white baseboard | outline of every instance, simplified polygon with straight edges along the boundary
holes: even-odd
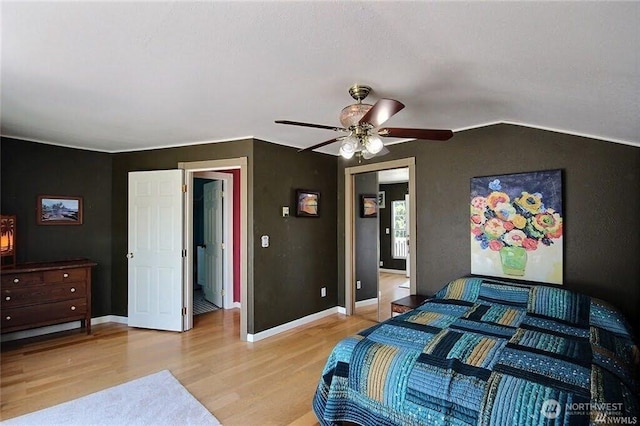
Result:
[[[233,302],[233,304],[228,306],[229,307],[225,307],[225,309],[241,309],[241,303],[239,302]]]
[[[306,324],[336,313],[339,313],[340,308],[338,306],[324,310],[293,321],[255,334],[247,334],[247,342],[255,342],[292,329],[299,326]]]
[[[406,274],[406,270],[388,269],[383,268],[379,268],[379,272],[382,272],[396,274],[400,274],[404,275]]]
[[[370,298],[372,299],[368,299],[360,301],[355,302],[355,308],[372,305],[378,303],[378,298]]]
[[[123,324],[128,324],[128,317],[122,316],[111,315],[107,315],[107,316],[92,318],[91,324],[93,325],[111,322]]]
[[[342,314],[346,314],[346,308],[340,306],[336,306],[325,310],[261,332],[254,334],[247,334],[247,341],[254,342],[258,341],[306,324],[336,313]],[[5,334],[1,336],[1,342],[10,341],[76,329],[81,327],[81,321],[71,322]],[[92,318],[91,323],[93,325],[111,322],[123,324],[128,324],[128,317],[113,315]],[[233,308],[239,307],[241,303],[235,302]],[[377,299],[369,299],[375,302],[363,301],[376,304]]]
[[[81,328],[81,321],[73,321],[71,322],[65,323],[26,330],[3,334],[0,341],[4,342],[27,338],[65,331]],[[91,319],[91,325],[93,325],[111,322],[127,324],[127,317],[123,317],[114,315],[108,315]]]

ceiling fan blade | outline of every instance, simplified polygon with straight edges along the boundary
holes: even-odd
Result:
[[[384,147],[383,147],[381,151],[376,154],[376,156],[383,156],[391,152],[390,151],[386,146]]]
[[[339,138],[334,138],[324,142],[305,148],[298,150],[298,152],[310,151],[322,147],[340,140],[344,138],[345,137],[337,137]]]
[[[292,121],[284,120],[276,120],[275,123],[280,124],[293,125],[306,127],[326,129],[336,131],[348,131],[347,129],[339,127],[323,125],[308,123]]]
[[[359,124],[368,123],[374,128],[378,127],[387,120],[405,107],[401,102],[391,99],[383,98],[376,102],[367,113],[363,116],[359,122]]]
[[[383,128],[378,131],[378,135],[385,137],[410,138],[433,140],[448,140],[453,136],[453,132],[450,130],[426,129],[395,128]]]

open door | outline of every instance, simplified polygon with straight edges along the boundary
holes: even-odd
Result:
[[[407,237],[406,267],[406,274],[405,272],[406,277],[410,277],[410,252],[412,249],[409,243],[410,239],[409,227],[407,225],[406,239]],[[410,198],[409,194],[405,194],[405,223],[408,224],[410,223]]]
[[[205,284],[203,288],[204,298],[218,307],[223,307],[223,202],[222,197],[223,185],[222,181],[217,180],[207,183],[203,186],[204,198],[204,240],[205,246],[204,250],[205,254]]]
[[[158,171],[129,172],[128,250],[128,326],[174,331],[183,331],[183,325],[183,170],[162,170]]]

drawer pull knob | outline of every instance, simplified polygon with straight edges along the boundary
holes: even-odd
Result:
[[[76,291],[76,289],[75,288],[71,288],[70,290],[72,293]]]
[[[7,316],[6,319],[7,321],[11,320],[11,316]]]
[[[64,273],[63,276],[64,278],[68,278],[69,276],[69,274],[68,273]]]
[[[71,309],[72,311],[76,309],[76,307],[75,306],[71,306]]]
[[[15,283],[19,283],[20,279],[19,281],[19,278],[14,278],[13,282]]]
[[[5,299],[6,301],[10,301],[11,299],[10,295],[9,297],[8,295]]]

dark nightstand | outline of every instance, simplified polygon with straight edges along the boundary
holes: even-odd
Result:
[[[426,300],[431,298],[431,296],[419,295],[411,295],[391,302],[391,307],[392,317],[395,314],[401,314],[409,311],[415,308],[421,304]]]

